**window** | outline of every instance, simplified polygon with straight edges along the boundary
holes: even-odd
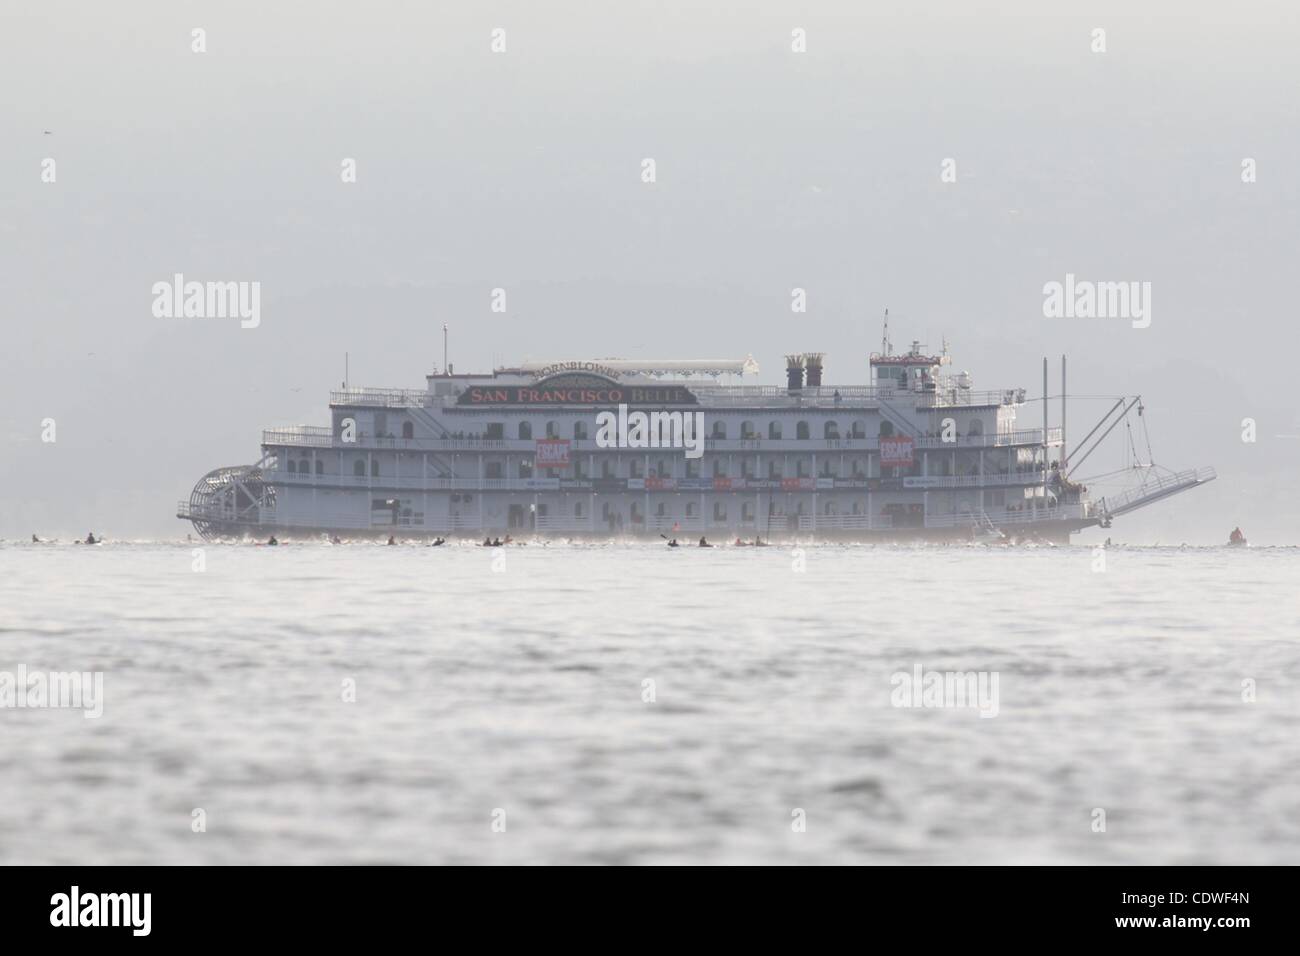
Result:
[[[519,477],[522,479],[527,479],[533,476],[534,465],[532,460],[524,459],[519,462]]]
[[[498,461],[490,461],[485,464],[485,477],[488,479],[500,479],[503,477],[502,470],[502,462]]]
[[[324,475],[324,465],[323,460],[318,459],[315,464],[315,473],[318,475]]]
[[[666,517],[666,503],[662,502],[659,502],[656,507],[656,517]]]
[[[685,477],[690,478],[700,478],[700,459],[685,459]]]
[[[769,479],[781,479],[783,476],[782,471],[783,471],[781,462],[772,459],[769,463]]]
[[[727,510],[724,501],[715,501],[713,511],[713,517],[716,522],[725,522],[727,519]]]
[[[695,502],[689,502],[686,504],[685,513],[686,517],[690,518],[696,516],[696,512],[697,506]]]
[[[727,435],[726,427],[725,423],[719,420],[714,422],[711,437],[714,439],[725,439]]]
[[[981,436],[984,434],[983,421],[977,418],[971,420],[968,426],[968,436]]]
[[[607,458],[602,460],[601,465],[601,475],[602,479],[610,479],[614,477],[612,462]]]
[[[402,428],[402,435],[403,439],[413,439],[414,435],[414,430],[413,423],[409,421],[403,423]]]
[[[796,431],[796,440],[806,440],[810,438],[810,430],[808,422],[804,421],[797,422]]]
[[[504,439],[504,424],[497,422],[487,424],[485,438],[489,440],[500,440]]]
[[[371,477],[378,477],[380,473],[379,466],[379,460],[376,458],[372,458],[371,463]]]
[[[548,421],[545,427],[546,437],[549,439],[554,439],[559,437],[559,427],[556,421]]]
[[[629,477],[634,478],[639,478],[643,477],[642,472],[642,461],[638,458],[632,458],[629,462]]]
[[[780,421],[769,422],[768,435],[769,440],[778,440],[782,438],[782,427]]]
[[[583,440],[587,439],[588,435],[587,423],[583,421],[579,421],[574,423],[573,432],[573,436],[574,440]]]
[[[824,439],[839,439],[838,424],[833,421],[827,421],[824,425]]]
[[[754,431],[753,422],[751,421],[743,421],[740,426],[741,432],[741,439],[746,440],[750,440],[758,437]]]
[[[532,432],[531,423],[524,421],[519,423],[518,428],[518,438],[521,440],[527,440],[532,438]]]
[[[713,471],[713,477],[718,478],[727,477],[727,465],[725,460],[715,458],[712,463]]]
[[[360,477],[364,477],[366,473],[365,461],[361,459],[357,459],[354,463],[354,475]]]
[[[579,501],[575,502],[574,515],[577,518],[582,518],[584,515],[584,507],[583,502]]]
[[[855,439],[861,439],[866,437],[866,429],[865,422],[861,420],[853,421],[852,428],[851,437]]]
[[[796,477],[801,478],[806,478],[810,476],[810,461],[801,458],[796,460]]]
[[[881,421],[879,428],[879,437],[883,438],[892,437],[894,434],[894,429],[892,423],[888,421]]]
[[[310,474],[311,469],[308,459],[300,459],[298,469],[301,474]]]

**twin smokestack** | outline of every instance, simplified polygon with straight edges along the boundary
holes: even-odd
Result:
[[[787,364],[787,377],[788,391],[792,393],[800,391],[803,387],[805,368],[807,373],[807,387],[820,387],[822,383],[822,375],[824,359],[824,353],[803,353],[786,356]]]

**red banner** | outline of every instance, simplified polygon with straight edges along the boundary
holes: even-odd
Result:
[[[909,437],[881,437],[879,441],[880,453],[881,457],[880,462],[882,467],[891,467],[910,466],[913,462],[913,439]]]
[[[559,439],[537,439],[535,445],[535,463],[537,468],[562,468],[568,466],[570,462],[569,454],[570,446],[569,440]]]

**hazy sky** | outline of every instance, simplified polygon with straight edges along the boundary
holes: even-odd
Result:
[[[441,324],[451,325],[452,360],[462,372],[527,358],[755,356],[775,384],[784,351],[824,350],[829,384],[862,384],[886,306],[895,317],[895,341],[950,339],[956,368],[972,371],[977,388],[1023,387],[1041,393],[1041,356],[1069,353],[1071,393],[1145,395],[1156,462],[1175,468],[1216,465],[1220,481],[1116,522],[1116,540],[1217,542],[1239,523],[1255,542],[1300,542],[1294,471],[1300,462],[1300,421],[1291,366],[1300,345],[1293,279],[1300,240],[1300,6],[1292,2],[722,2],[235,2],[0,0],[0,535],[184,536],[173,507],[211,467],[256,461],[262,426],[327,422],[326,401],[349,351],[354,384],[418,386],[442,353]],[[151,286],[178,271],[193,279],[261,282],[261,326],[242,330],[237,319],[155,319]],[[1042,286],[1070,272],[1090,280],[1152,283],[1152,325],[1139,330],[1123,319],[1045,319]],[[1077,402],[1069,414],[1077,438],[1106,404]],[[489,311],[491,288],[507,289],[508,313]],[[790,312],[792,288],[807,289],[808,313]],[[344,158],[357,160],[357,183],[340,181]],[[641,160],[656,160],[657,183],[641,182]],[[1240,440],[1245,417],[1258,421],[1258,442]],[[490,51],[492,29],[505,29],[506,53]],[[806,30],[807,53],[791,52],[793,29]],[[57,442],[40,441],[44,418],[57,421]],[[192,53],[192,29],[206,30],[206,53]],[[944,159],[955,159],[957,182],[940,181]],[[1243,159],[1256,160],[1257,182],[1242,182]],[[1105,29],[1106,52],[1093,52],[1093,29]],[[44,159],[55,159],[56,182],[42,182]]]

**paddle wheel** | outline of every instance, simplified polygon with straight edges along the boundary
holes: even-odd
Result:
[[[221,467],[210,472],[195,485],[188,502],[180,502],[176,516],[191,520],[196,531],[205,539],[241,534],[256,528],[267,519],[273,518],[275,505],[275,487],[266,481],[260,464],[254,465]]]

